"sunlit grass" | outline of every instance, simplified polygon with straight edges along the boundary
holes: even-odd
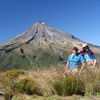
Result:
[[[37,98],[39,97],[40,98],[44,100],[45,96],[50,96],[46,99],[49,100],[57,100],[53,98],[62,98],[60,97],[62,96],[58,96],[56,94],[55,88],[53,86],[54,83],[57,82],[63,82],[64,80],[63,71],[64,73],[64,66],[58,65],[60,66],[53,66],[47,69],[48,68],[44,69],[28,70],[21,70],[23,69],[16,70],[12,70],[4,71],[0,72],[0,90],[6,91],[11,89],[14,93],[14,98],[19,98],[19,97],[15,97],[19,94],[20,94],[22,98],[23,95],[20,93],[18,93],[14,92],[14,88],[17,83],[24,79],[29,79],[34,80],[34,81],[37,85],[38,87],[37,92],[38,90],[38,94],[43,95],[43,97],[39,96],[35,97]],[[92,95],[100,97],[99,94],[100,96],[100,68],[93,70],[95,69],[90,69],[89,66],[85,68],[80,74],[79,79],[84,83],[85,89],[85,95]],[[33,98],[34,96],[34,94],[31,94],[33,95],[28,97],[31,98]],[[54,96],[52,95],[56,95],[56,96]],[[15,100],[17,99],[12,99]],[[35,99],[38,100],[39,100],[39,99]],[[61,92],[60,94],[62,94]],[[53,99],[51,99],[52,97]],[[30,100],[32,99],[28,99]],[[59,100],[61,99],[57,99]]]

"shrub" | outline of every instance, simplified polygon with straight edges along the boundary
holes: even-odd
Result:
[[[36,89],[37,87],[36,83],[32,80],[28,80],[26,86],[25,85],[25,90],[26,94],[31,95],[36,93]]]
[[[82,81],[75,77],[71,76],[66,76],[66,77],[63,81],[59,82],[55,82],[53,85],[54,88],[58,95],[70,96],[74,94],[80,95],[84,95],[85,91],[85,87]]]
[[[17,83],[15,87],[17,92],[24,93],[25,91],[25,87],[28,80],[27,79],[23,79],[21,80]]]
[[[13,89],[11,90],[15,91],[15,85],[19,77],[20,76],[24,74],[24,71],[20,70],[10,70],[6,71],[2,71],[2,73],[0,73],[0,86],[5,89],[8,88]]]
[[[77,82],[77,88],[75,94],[84,96],[85,92],[85,87],[84,82],[78,79]]]
[[[64,93],[65,97],[67,95],[69,95],[69,96],[75,93],[77,88],[77,81],[74,77],[70,76],[68,76],[64,79],[63,86]]]
[[[7,90],[4,95],[4,99],[7,100],[11,100],[11,99],[14,95],[13,91],[9,90]]]
[[[55,90],[58,95],[63,95],[63,84],[59,81],[58,83],[58,81],[54,83],[53,86]]]
[[[29,95],[35,94],[35,91],[37,87],[37,85],[33,80],[29,79],[23,79],[19,81],[16,85],[16,91],[21,93],[25,93]]]
[[[87,66],[87,70],[86,68],[83,72],[80,76],[80,77],[83,81],[85,86],[85,92],[87,96],[88,94],[91,95],[95,94],[100,92],[100,74],[99,69],[96,70],[88,68],[89,67],[91,66]]]
[[[80,95],[84,95],[85,91],[85,87],[83,82],[77,78],[73,76],[68,76],[64,79],[63,86],[64,95],[70,95],[68,96],[75,94]]]
[[[100,93],[100,83],[97,83],[93,85],[93,93],[94,95]]]

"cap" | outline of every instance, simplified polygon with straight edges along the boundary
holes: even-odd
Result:
[[[85,47],[89,45],[87,43],[83,43],[82,47]]]

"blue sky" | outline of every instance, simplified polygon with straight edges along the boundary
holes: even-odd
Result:
[[[29,28],[35,23],[41,20],[57,28],[70,33],[79,38],[87,42],[98,45],[100,46],[100,0],[0,0],[0,44],[2,44],[18,35],[19,34],[25,31]]]

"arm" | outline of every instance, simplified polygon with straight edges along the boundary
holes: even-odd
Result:
[[[69,61],[68,61],[65,67],[65,72],[64,73],[66,74],[68,70],[69,65]]]
[[[85,64],[85,63],[83,61],[80,71],[81,73],[84,68]]]
[[[81,65],[82,63],[81,67],[80,72],[84,69],[85,65],[85,61],[82,55],[80,57]]]

